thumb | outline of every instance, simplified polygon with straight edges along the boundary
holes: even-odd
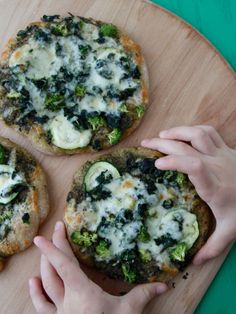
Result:
[[[131,290],[128,294],[127,293],[124,297],[131,307],[135,309],[136,307],[138,312],[143,309],[148,302],[153,298],[158,295],[164,293],[168,288],[166,284],[162,283],[152,283],[150,284],[145,284],[139,285]]]
[[[193,264],[196,265],[200,265],[212,258],[216,257],[222,253],[226,248],[233,240],[233,237],[231,237],[231,234],[227,228],[225,230],[225,226],[218,226],[210,237],[205,244],[196,255],[193,260]]]

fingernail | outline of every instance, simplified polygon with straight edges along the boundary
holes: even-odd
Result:
[[[162,159],[160,159],[162,158],[158,159],[155,161],[155,165],[157,168],[162,166],[164,163]]]
[[[62,223],[63,222],[59,221],[55,224],[55,226],[54,230],[56,231],[61,229],[62,225]]]
[[[157,287],[156,288],[157,293],[160,293],[158,294],[166,292],[168,289],[167,285],[166,284],[158,283]]]
[[[30,289],[32,287],[33,283],[33,278],[30,278],[28,282]]]

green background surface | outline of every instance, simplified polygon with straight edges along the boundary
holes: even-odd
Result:
[[[236,0],[153,0],[154,3],[158,4],[171,11],[182,18],[193,26],[205,36],[221,53],[236,71]],[[195,312],[195,314],[232,314],[236,313],[236,243],[221,268]],[[182,313],[174,313],[178,314]]]

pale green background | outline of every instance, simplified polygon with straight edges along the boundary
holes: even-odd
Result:
[[[195,27],[213,43],[235,70],[236,70],[236,0],[153,0],[153,2],[162,6],[178,15]],[[204,297],[196,310],[195,314],[232,314],[236,313],[236,244],[234,246]],[[180,313],[175,313],[173,308],[173,314],[182,314]]]

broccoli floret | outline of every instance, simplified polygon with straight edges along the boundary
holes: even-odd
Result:
[[[147,230],[147,227],[144,225],[142,225],[140,231],[138,235],[138,239],[143,242],[148,242],[150,240],[150,236]]]
[[[152,257],[150,251],[142,249],[140,249],[139,252],[141,260],[146,263],[151,261],[152,259]]]
[[[110,255],[111,254],[109,248],[110,244],[106,241],[104,240],[100,240],[98,245],[96,247],[96,251],[97,255],[98,255],[102,258],[108,258]]]
[[[166,171],[165,172],[163,178],[163,179],[169,181],[167,182],[171,182],[175,180],[176,178],[176,171],[168,170]]]
[[[85,96],[86,92],[86,87],[82,85],[77,85],[75,89],[75,94],[76,96],[81,98]]]
[[[171,260],[181,262],[183,262],[185,259],[186,254],[187,250],[187,245],[184,243],[181,243],[177,244],[174,248],[170,248],[169,251],[169,253]]]
[[[124,277],[125,281],[129,282],[130,283],[134,283],[136,281],[137,275],[135,271],[130,268],[129,264],[122,264],[122,270]]]
[[[64,37],[70,35],[71,33],[66,23],[64,21],[59,23],[58,23],[55,25],[53,25],[51,31],[52,29],[53,34],[62,36]]]
[[[117,37],[118,33],[118,30],[116,26],[112,24],[103,24],[100,28],[100,34],[104,36],[111,37]]]
[[[138,118],[142,117],[145,112],[145,108],[141,105],[140,105],[136,107],[135,110],[138,117]]]
[[[130,111],[128,109],[126,103],[123,103],[120,107],[120,111],[123,112],[125,112],[126,113]]]
[[[0,164],[3,164],[5,161],[5,151],[4,147],[0,144]]]
[[[63,95],[57,94],[53,94],[51,95],[47,95],[45,99],[45,107],[50,110],[53,111],[57,111],[61,109],[65,106],[64,97]]]
[[[181,173],[178,172],[177,174],[176,181],[179,187],[182,188],[186,186],[187,182],[187,178],[185,174]]]
[[[122,133],[120,129],[116,128],[112,130],[113,131],[109,133],[108,136],[108,137],[110,144],[114,145],[114,144],[118,143],[122,135]]]
[[[105,122],[103,118],[99,116],[96,116],[88,118],[88,121],[90,125],[91,125],[93,130],[96,130],[105,124]]]
[[[86,231],[81,232],[79,231],[74,231],[71,236],[73,243],[86,247],[90,247],[91,245],[97,241],[97,234],[95,233],[90,232]]]

